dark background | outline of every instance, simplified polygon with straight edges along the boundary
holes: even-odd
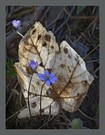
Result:
[[[74,113],[69,113],[64,111],[65,114],[71,121],[76,118],[80,118],[82,121],[84,126],[91,129],[95,129],[99,128],[99,46],[99,7],[95,6],[82,6],[84,7],[74,6],[63,7],[37,6],[24,7],[18,6],[7,6],[6,9],[6,128],[11,129],[33,129],[37,129],[41,127],[45,129],[58,129],[63,128],[61,129],[72,128],[66,125],[64,119],[60,118],[60,122],[57,122],[58,118],[57,116],[53,118],[49,123],[48,121],[48,117],[44,115],[42,121],[38,121],[38,117],[33,118],[33,120],[30,125],[28,119],[24,119],[20,120],[16,117],[20,109],[25,106],[25,102],[19,87],[16,75],[13,64],[18,61],[18,45],[21,38],[16,32],[12,26],[11,22],[15,19],[18,19],[22,21],[22,25],[21,32],[24,35],[27,31],[36,21],[40,21],[47,29],[52,31],[56,37],[58,44],[63,40],[65,40],[80,54],[82,58],[87,57],[86,62],[87,67],[89,71],[94,77],[95,79],[91,86],[87,96],[82,104],[81,103],[80,110],[83,112],[78,111]],[[97,120],[90,119],[90,117],[95,119]],[[48,123],[45,126],[44,123]]]

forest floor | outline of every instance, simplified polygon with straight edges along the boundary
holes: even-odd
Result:
[[[86,57],[85,61],[88,71],[94,76],[94,80],[90,87],[87,95],[83,102],[77,111],[73,113],[71,113],[64,111],[67,118],[71,121],[77,118],[81,119],[84,127],[91,129],[99,129],[99,68],[100,70],[99,60],[99,7],[95,6],[85,6],[81,7],[77,6],[57,7],[58,6],[52,7],[48,6],[44,7],[44,6],[39,7],[33,6],[28,7],[14,6],[7,6],[6,9],[6,128],[9,129],[62,129],[73,128],[68,124],[66,123],[62,115],[58,116],[54,116],[50,118],[50,120],[48,116],[43,116],[40,121],[38,116],[33,117],[32,121],[30,123],[28,118],[18,119],[17,116],[20,110],[26,106],[22,93],[19,86],[15,70],[13,64],[18,61],[18,46],[21,38],[16,32],[12,26],[11,22],[15,19],[21,20],[23,25],[22,28],[21,33],[24,35],[28,30],[36,21],[40,21],[47,30],[51,30],[54,34],[59,45],[60,41],[66,40],[78,53],[82,58]]]

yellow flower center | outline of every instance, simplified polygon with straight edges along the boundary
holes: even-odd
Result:
[[[46,76],[47,81],[50,77],[48,76]]]

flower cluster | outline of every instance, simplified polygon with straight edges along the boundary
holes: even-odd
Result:
[[[52,82],[53,85],[57,80],[57,79],[54,73],[50,73],[48,72],[50,71],[46,70],[45,69],[44,74],[40,73],[38,73],[38,76],[42,82],[43,80],[47,86],[50,86]],[[33,60],[32,60],[28,62],[29,69],[30,67],[33,72],[34,72],[38,66],[38,62],[36,60],[36,62]]]

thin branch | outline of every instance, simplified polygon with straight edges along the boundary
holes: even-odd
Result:
[[[49,123],[47,122],[45,123],[41,126],[37,129],[40,129]],[[52,116],[51,120],[50,118],[49,121],[50,122],[54,117],[56,116]]]
[[[44,21],[43,20],[46,16],[48,12],[51,7],[47,7],[46,11],[45,11],[43,16],[41,17],[40,22]]]
[[[92,54],[99,46],[98,44],[94,49],[89,52],[83,59],[84,60]]]
[[[25,106],[19,110],[12,115],[5,120],[7,121],[9,120],[16,115],[22,110],[27,107]]]
[[[75,8],[76,7],[72,7],[71,12],[70,12],[68,17],[67,18],[58,28],[54,33],[55,34],[63,27],[70,18]]]
[[[96,19],[95,17],[95,21],[94,19],[90,24],[82,33],[82,35],[95,23],[99,18],[98,16]],[[77,40],[77,43],[81,38],[82,36],[80,35]]]
[[[89,19],[92,20],[100,17],[98,16],[70,16],[70,19],[86,19],[84,20],[88,19],[89,21]],[[64,9],[65,13],[69,16],[69,13],[65,7]]]
[[[90,63],[99,62],[99,59],[95,59],[97,60],[92,60],[86,61],[86,63]]]
[[[47,26],[49,27],[57,21],[64,9],[65,8],[62,8],[55,19],[56,20],[54,20]]]
[[[95,121],[97,120],[93,118],[88,116],[79,109],[78,110],[79,112],[87,118],[93,121]]]
[[[8,104],[13,94],[10,94],[10,95],[6,103],[6,108]],[[18,83],[17,81],[13,89],[16,89],[17,85],[18,87]]]
[[[94,71],[95,75],[96,73],[99,69],[99,67]]]

